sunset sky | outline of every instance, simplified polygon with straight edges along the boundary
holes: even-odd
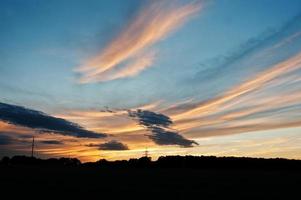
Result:
[[[95,161],[102,158],[110,160],[134,158],[143,156],[146,147],[154,159],[162,155],[208,155],[225,156],[280,157],[295,159],[301,159],[301,0],[210,0],[196,1],[166,0],[160,1],[152,0],[55,0],[51,1],[33,0],[0,0],[0,157],[24,154],[30,156],[32,136],[35,136],[37,157],[76,157],[83,161]]]

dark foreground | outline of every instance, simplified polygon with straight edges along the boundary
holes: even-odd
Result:
[[[249,197],[258,198],[278,198],[295,199],[300,195],[301,185],[301,170],[299,161],[271,161],[267,162],[258,160],[245,162],[234,160],[226,160],[219,161],[218,166],[210,166],[216,164],[210,160],[203,163],[203,167],[197,165],[191,166],[188,161],[184,162],[182,157],[178,157],[171,162],[163,163],[150,162],[143,160],[138,163],[139,159],[130,164],[128,162],[110,163],[102,161],[95,163],[67,165],[55,164],[33,164],[27,163],[19,164],[0,164],[0,185],[1,195],[12,197],[17,196],[44,199],[42,198],[78,197],[104,199],[109,199],[115,197],[142,199],[157,198],[165,197],[169,199],[186,199],[190,198],[199,199],[226,198],[230,197],[233,198],[238,197],[242,199]],[[171,168],[170,163],[175,166]]]

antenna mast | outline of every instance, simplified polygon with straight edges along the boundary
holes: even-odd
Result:
[[[148,149],[146,147],[145,152],[145,157],[148,157],[149,155]]]
[[[31,157],[35,156],[34,155],[34,148],[35,144],[34,135],[32,141],[32,146]]]

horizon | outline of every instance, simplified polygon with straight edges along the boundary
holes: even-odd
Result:
[[[6,164],[10,161],[16,159],[14,160],[18,160],[19,164],[21,164],[25,161],[21,159],[27,159],[28,161],[33,160],[47,161],[48,160],[62,160],[60,159],[75,160],[80,161],[80,164],[87,164],[91,163],[95,164],[99,162],[112,162],[112,163],[116,162],[125,161],[127,162],[141,160],[148,160],[148,162],[157,162],[163,159],[187,159],[188,157],[188,161],[192,159],[198,159],[199,161],[203,159],[224,160],[231,160],[233,159],[237,161],[248,160],[252,160],[257,161],[261,160],[268,161],[297,161],[297,162],[301,161],[300,159],[293,159],[277,157],[275,158],[251,157],[237,156],[217,156],[207,155],[209,156],[201,155],[197,156],[189,155],[168,155],[160,156],[153,160],[151,156],[142,156],[134,158],[123,159],[117,160],[109,160],[102,158],[98,159],[100,160],[83,162],[81,160],[75,157],[52,157],[40,158],[36,156],[18,155],[11,156],[13,157],[3,156],[0,160],[0,164]]]
[[[260,0],[246,1],[234,0],[230,3],[226,0],[191,0],[187,1],[173,0],[158,1],[142,0],[103,0],[74,1],[2,0],[0,4],[1,29],[0,34],[0,124],[0,157],[31,154],[32,137],[35,138],[35,155],[40,158],[76,157],[83,162],[92,162],[100,159],[113,160],[125,160],[142,157],[147,149],[152,158],[156,159],[160,156],[179,155],[203,156],[301,159],[301,0]]]

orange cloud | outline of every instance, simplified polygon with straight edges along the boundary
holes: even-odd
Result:
[[[151,66],[152,65],[155,58],[155,53],[153,52],[149,52],[151,53],[146,53],[136,57],[133,59],[131,59],[131,62],[123,67],[119,70],[114,68],[111,68],[111,69],[101,73],[101,76],[95,75],[94,77],[94,75],[89,78],[87,77],[84,81],[83,77],[84,82],[88,82],[93,81],[91,82],[96,82],[100,81],[100,82],[104,81],[108,81],[122,78],[135,76],[145,69]]]
[[[299,53],[286,60],[271,66],[266,70],[261,72],[247,80],[218,96],[208,100],[200,102],[190,101],[172,105],[168,108],[159,111],[166,114],[174,121],[173,127],[183,133],[184,135],[193,139],[197,137],[206,137],[242,133],[251,131],[268,130],[281,128],[296,127],[301,126],[300,121],[293,121],[300,111],[298,106],[301,100],[300,79],[298,72],[301,68],[301,53]]]
[[[204,116],[223,110],[241,103],[241,99],[245,97],[245,95],[252,93],[261,89],[275,79],[281,76],[289,73],[301,68],[301,52],[293,57],[278,64],[259,74],[253,78],[232,89],[228,91],[223,95],[210,100],[206,102],[202,102],[193,108],[172,116],[173,120],[177,121],[184,118],[196,118],[202,116]]]
[[[82,65],[78,70],[83,75],[79,83],[84,83],[104,81],[136,75],[144,69],[150,66],[153,60],[153,53],[145,53],[147,49],[157,42],[182,25],[191,16],[199,11],[201,7],[200,2],[196,3],[196,2],[183,5],[171,5],[164,1],[152,1],[152,3],[141,10],[131,23],[110,43],[106,46],[100,54]],[[130,64],[124,64],[129,61]]]

